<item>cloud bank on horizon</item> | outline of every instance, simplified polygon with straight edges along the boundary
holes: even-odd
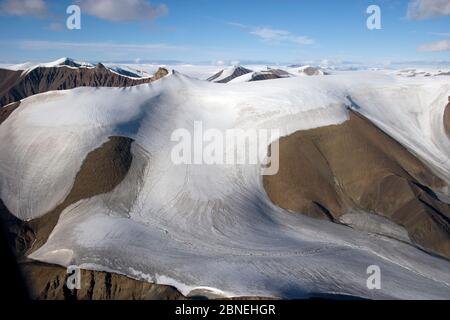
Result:
[[[384,0],[379,3],[383,28],[379,30],[369,30],[365,27],[366,9],[373,1],[365,0],[358,4],[321,2],[305,3],[288,0],[281,6],[277,1],[228,1],[182,2],[174,0],[159,0],[165,3],[145,0],[64,0],[60,1],[44,0],[0,0],[0,25],[5,32],[0,36],[7,49],[0,53],[0,61],[52,59],[61,56],[75,56],[90,60],[122,61],[127,60],[174,60],[187,62],[241,60],[281,62],[295,62],[315,59],[334,61],[370,61],[387,64],[393,61],[445,61],[449,63],[448,54],[450,50],[449,30],[450,0],[403,0],[387,5]],[[66,7],[72,4],[80,5],[82,16],[82,29],[75,31],[65,29]]]
[[[426,44],[423,45],[418,48],[419,51],[429,52],[444,51],[450,51],[450,40],[443,40],[439,41]]]

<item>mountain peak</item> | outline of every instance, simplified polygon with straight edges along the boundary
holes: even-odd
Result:
[[[67,57],[63,57],[61,58],[56,60],[52,62],[40,64],[39,66],[46,67],[66,66],[77,68],[80,67],[92,67],[92,65],[88,63],[75,61],[74,59]]]
[[[95,68],[100,69],[106,69],[105,65],[100,62],[98,62],[95,67]]]
[[[217,73],[211,77],[207,79],[209,81],[221,83],[226,83],[238,77],[248,73],[253,72],[252,70],[246,68],[239,65],[235,66],[232,66],[222,70]]]

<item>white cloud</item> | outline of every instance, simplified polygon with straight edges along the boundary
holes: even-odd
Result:
[[[5,0],[0,3],[0,13],[7,15],[18,16],[31,16],[39,18],[43,18],[49,15],[48,8],[44,0]]]
[[[446,16],[450,15],[450,0],[411,0],[408,5],[407,14],[407,18],[415,20],[420,20],[425,19],[442,16]]]
[[[250,31],[250,33],[259,37],[265,41],[278,42],[288,42],[305,45],[308,44],[313,44],[314,42],[313,40],[305,36],[299,36],[291,34],[289,31],[283,30],[278,30],[266,27],[257,27]]]
[[[238,27],[244,29],[249,28],[245,25],[237,22],[228,22],[226,23],[232,26]]]
[[[167,15],[168,9],[166,5],[162,4],[158,6],[152,5],[149,1],[143,0],[80,0],[76,3],[80,4],[81,12],[103,19],[113,21],[149,20],[161,16]]]
[[[433,52],[446,51],[450,51],[450,40],[440,40],[442,41],[431,42],[433,43],[428,43],[423,45],[418,48],[418,51],[427,52]]]
[[[290,31],[284,30],[273,29],[269,27],[250,27],[240,23],[233,22],[229,22],[228,24],[242,29],[251,34],[258,37],[264,41],[269,42],[276,42],[280,43],[282,42],[293,43],[303,45],[315,44],[314,40],[306,36],[302,36],[293,34]]]
[[[222,60],[218,60],[212,63],[217,66],[222,66],[226,65],[226,62]]]
[[[212,61],[211,64],[219,67],[234,66],[238,66],[240,65],[240,61],[236,60],[230,60],[232,61],[226,60],[214,60],[216,61]]]

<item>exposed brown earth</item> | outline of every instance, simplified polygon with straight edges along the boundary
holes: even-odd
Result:
[[[5,69],[0,69],[0,96],[3,97],[3,95],[7,92],[8,88],[9,88],[13,87],[16,82],[20,79],[22,72],[21,70],[17,71]],[[0,106],[4,104],[0,104],[0,105]]]
[[[351,208],[377,214],[388,219],[405,228],[413,241],[432,252],[450,258],[450,206],[437,198],[432,190],[442,187],[444,183],[419,160],[401,145],[360,115],[350,111],[350,119],[342,124],[301,131],[280,139],[280,168],[278,174],[271,176],[264,176],[264,187],[271,200],[280,207],[321,219],[336,221]]]
[[[68,275],[66,269],[58,266],[34,261],[27,261],[20,263],[19,267],[26,282],[29,286],[28,290],[30,298],[36,300],[183,300],[188,299],[181,294],[177,289],[171,286],[155,284],[132,279],[122,275],[108,272],[85,270],[81,270],[81,282],[79,290],[69,290],[65,285]],[[225,298],[219,295],[215,296],[208,293],[209,299],[242,300],[275,300],[275,298],[254,296],[245,296],[233,298]],[[201,290],[198,292],[192,292],[194,298],[207,298]]]
[[[106,272],[85,270],[81,270],[81,282],[80,289],[69,290],[66,285],[68,275],[66,269],[58,266],[32,261],[28,261],[20,264],[20,268],[24,278],[29,287],[29,295],[31,299],[46,300],[119,300],[123,299],[128,300],[150,300],[154,299],[163,300],[172,300],[185,298],[176,289],[170,286],[158,285],[132,279],[122,275]]]
[[[0,100],[0,107],[27,97],[36,94],[54,90],[62,90],[85,86],[94,87],[125,87],[148,83],[159,79],[168,74],[168,70],[160,67],[153,77],[136,79],[127,77],[113,72],[100,63],[96,67],[92,68],[83,67],[73,68],[67,66],[51,67],[38,67],[24,74],[20,71],[15,71],[0,69]]]
[[[449,104],[447,104],[447,105],[444,112],[444,127],[446,131],[446,132],[450,137],[450,95],[449,97]]]
[[[14,110],[20,105],[20,101],[16,102],[14,102],[7,105],[3,107],[0,107],[0,125],[5,121]]]
[[[130,151],[132,140],[128,138],[115,136],[111,138],[104,144],[87,155],[76,177],[71,191],[64,201],[50,212],[39,218],[26,222],[16,218],[8,210],[0,198],[0,213],[10,247],[17,257],[23,274],[29,288],[29,294],[32,298],[41,299],[178,299],[183,297],[177,290],[170,286],[158,285],[134,280],[125,276],[105,272],[89,271],[83,271],[82,278],[82,289],[75,292],[69,290],[64,286],[66,277],[66,270],[62,267],[29,261],[25,256],[37,249],[45,243],[56,224],[62,211],[68,206],[80,200],[112,191],[125,177],[130,167],[132,160],[132,155]]]

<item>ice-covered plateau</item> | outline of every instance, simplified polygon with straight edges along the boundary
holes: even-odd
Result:
[[[348,119],[348,105],[355,109],[414,153],[449,184],[450,178],[450,144],[442,120],[450,89],[450,79],[405,78],[368,72],[360,72],[320,77],[300,77],[236,84],[219,84],[196,80],[174,73],[156,82],[128,88],[82,88],[44,93],[24,99],[19,107],[0,127],[0,197],[11,212],[20,219],[29,220],[44,215],[64,200],[86,155],[113,136],[124,136],[134,139],[132,147],[133,161],[125,179],[111,192],[80,201],[66,208],[46,243],[29,258],[65,266],[78,264],[81,268],[112,271],[146,281],[173,285],[186,295],[198,288],[227,296],[269,296],[285,298],[299,298],[325,294],[338,294],[370,298],[401,298],[450,299],[450,263],[404,242],[289,212],[272,204],[263,189],[260,165],[176,165],[171,162],[171,133],[178,128],[192,129],[194,121],[203,121],[203,128],[279,128],[281,136],[300,130],[341,123]],[[369,290],[366,285],[368,265],[378,265],[381,270],[381,290]]]

